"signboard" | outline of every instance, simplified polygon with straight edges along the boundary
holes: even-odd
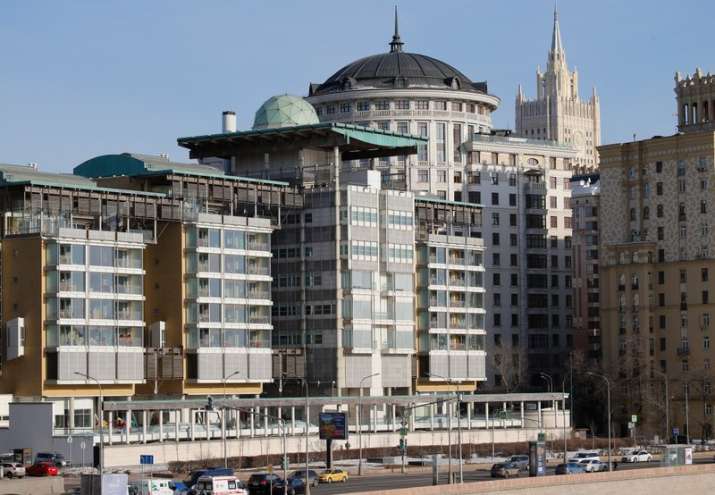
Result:
[[[631,420],[632,423],[636,424],[638,421],[638,416],[636,415],[632,415]]]
[[[319,438],[322,440],[348,440],[348,429],[347,412],[331,411],[324,411],[319,414]]]
[[[680,433],[680,431],[678,427],[674,427],[672,430],[673,432],[673,436],[678,436]]]
[[[140,464],[143,465],[153,465],[154,463],[154,456],[152,455],[140,455]]]
[[[635,426],[633,422],[628,422],[628,429],[630,430],[634,429],[634,425]]]

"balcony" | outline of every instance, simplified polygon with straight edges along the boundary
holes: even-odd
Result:
[[[682,345],[677,348],[677,355],[680,357],[684,357],[689,356],[690,352],[689,346],[687,345]]]
[[[546,184],[543,182],[527,182],[524,186],[524,194],[546,195]]]

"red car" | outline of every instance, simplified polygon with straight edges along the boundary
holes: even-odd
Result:
[[[26,474],[29,476],[58,476],[59,472],[58,468],[52,463],[48,462],[38,462],[26,469]]]

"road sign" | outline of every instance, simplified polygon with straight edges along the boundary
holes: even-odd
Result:
[[[80,443],[80,447],[83,451],[84,450],[86,446],[85,441],[83,441]]]
[[[72,444],[73,440],[72,436],[71,435],[67,437],[66,441],[68,444]]]
[[[680,433],[680,431],[678,427],[674,427],[672,430],[673,434],[673,436],[678,436]]]
[[[636,415],[632,415],[631,418],[631,422],[635,424],[636,423],[638,422],[638,416]]]
[[[154,456],[152,455],[140,455],[140,464],[143,465],[153,465],[154,463]]]
[[[634,428],[635,424],[632,422],[628,422],[628,429],[631,430]]]

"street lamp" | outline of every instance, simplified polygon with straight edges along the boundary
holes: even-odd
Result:
[[[223,423],[222,431],[223,441],[223,447],[224,467],[228,469],[227,456],[227,439],[226,424],[227,420],[226,415],[226,407],[225,402],[227,398],[226,385],[228,380],[233,377],[240,374],[240,370],[236,370],[227,376],[223,378],[223,394],[224,402],[222,419]]]
[[[461,425],[461,411],[459,411],[459,406],[461,401],[458,397],[457,391],[458,389],[458,384],[451,378],[432,373],[428,373],[428,377],[433,377],[444,380],[453,385],[455,385],[454,395],[457,400],[458,408],[458,425],[457,429],[458,439],[458,447],[460,483],[464,482],[463,481],[462,450]],[[449,484],[453,483],[452,476],[452,466],[451,459],[452,455],[451,432],[451,422],[452,416],[451,411],[448,417],[448,441],[449,445],[448,450],[449,456],[448,460],[449,480]]]
[[[99,414],[100,436],[99,468],[100,477],[103,473],[104,460],[103,458],[104,454],[103,429],[103,401],[102,388],[101,384],[99,380],[87,374],[80,372],[75,372],[75,374],[83,377],[88,380],[91,380],[97,383],[99,390]]]
[[[605,381],[607,388],[607,413],[608,435],[608,463],[609,471],[613,471],[613,467],[611,461],[611,405],[610,386],[610,382],[608,378],[604,375],[594,372],[590,371],[586,371],[587,375],[601,378]]]
[[[562,383],[562,397],[563,403],[562,407],[563,425],[564,449],[564,463],[568,462],[567,461],[567,442],[566,419],[566,411],[565,407],[566,403],[565,394],[565,388],[566,376],[564,376]],[[572,403],[570,407],[573,407]],[[571,427],[574,425],[570,425]]]
[[[665,405],[666,427],[666,432],[665,439],[671,438],[670,422],[669,415],[670,408],[669,407],[669,380],[667,375],[663,372],[653,369],[653,373],[658,375],[662,377],[664,381],[665,385]]]
[[[373,377],[380,375],[381,373],[378,372],[362,377],[359,383],[359,396],[357,412],[358,416],[358,425],[357,423],[358,431],[359,451],[358,470],[358,475],[362,475],[362,438],[361,434],[362,428],[362,410],[363,384],[365,381]]]
[[[547,384],[547,388],[548,392],[552,392],[553,390],[553,379],[551,375],[545,372],[540,372],[539,375]]]

